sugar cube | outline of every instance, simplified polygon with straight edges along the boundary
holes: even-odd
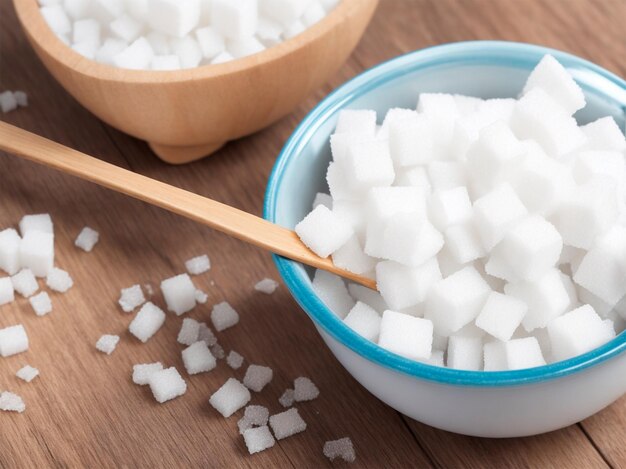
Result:
[[[255,284],[254,288],[255,290],[269,295],[273,294],[280,284],[274,280],[269,278],[265,278]]]
[[[146,69],[150,66],[154,53],[148,41],[142,36],[137,39],[121,51],[112,57],[112,62],[116,67],[130,69]]]
[[[348,285],[349,294],[356,300],[363,302],[382,315],[383,310],[389,309],[381,295],[376,291],[361,285],[352,283]]]
[[[170,400],[185,394],[188,386],[175,367],[171,367],[149,374],[148,383],[155,399],[158,403],[163,403]]]
[[[508,341],[521,323],[529,307],[522,300],[496,292],[491,292],[488,297],[486,302],[476,320],[476,326],[498,339],[502,341]]]
[[[462,265],[475,260],[484,256],[486,252],[483,246],[477,230],[472,220],[448,227],[445,231],[445,245],[446,249],[454,261]]]
[[[338,267],[357,274],[366,274],[373,271],[376,264],[376,260],[365,253],[358,236],[354,234],[346,243],[332,254],[333,264]]]
[[[447,366],[454,369],[469,370],[477,371],[483,369],[483,345],[481,337],[475,337],[459,335],[454,335],[449,338],[447,353]]]
[[[14,301],[14,289],[12,281],[10,277],[0,278],[0,306]]]
[[[377,187],[390,186],[395,178],[395,174],[392,160],[387,142],[376,140],[371,141],[355,142],[349,146],[344,160],[338,161],[342,166],[347,183],[351,190],[359,194],[363,194],[373,187]]]
[[[266,407],[258,405],[250,405],[245,408],[244,413],[244,418],[251,424],[255,426],[259,426],[266,425],[268,421],[269,417],[269,411]]]
[[[380,328],[380,333],[378,343],[380,346],[392,352],[410,359],[425,359],[429,358],[432,350],[433,324],[430,320],[414,317],[398,312],[388,310],[383,313]]]
[[[18,292],[22,296],[27,298],[33,295],[39,288],[37,281],[31,270],[26,268],[27,269],[23,269],[16,274],[11,277],[12,282],[14,290]]]
[[[35,379],[39,374],[39,370],[29,365],[26,365],[17,371],[16,376],[20,379],[28,383]]]
[[[451,161],[433,161],[428,165],[427,170],[429,180],[432,186],[433,190],[443,190],[450,189],[461,186],[467,187],[468,183],[465,165],[459,162]]]
[[[200,19],[200,0],[148,0],[148,23],[153,29],[175,37],[182,37],[188,34],[198,23]]]
[[[483,349],[484,371],[503,371],[508,369],[507,361],[505,343],[500,341],[493,341],[485,344]]]
[[[623,132],[618,126],[613,117],[607,116],[580,127],[587,138],[587,147],[597,150],[618,151],[622,151],[626,150],[626,139]]]
[[[222,346],[218,343],[214,344],[215,345],[210,346],[210,350],[213,356],[217,359],[224,359],[226,355],[224,350]]]
[[[247,405],[251,398],[251,395],[249,390],[235,378],[230,378],[210,397],[209,401],[212,406],[226,418],[230,416],[237,411]]]
[[[185,36],[181,38],[172,38],[170,44],[173,54],[178,56],[180,67],[184,69],[193,68],[198,66],[202,59],[202,52],[200,46],[194,38],[190,36]]]
[[[158,307],[151,302],[145,302],[129,326],[129,332],[141,341],[145,343],[159,330],[165,321],[165,313]]]
[[[198,340],[202,340],[209,346],[213,346],[217,343],[217,339],[211,329],[203,322],[199,323],[198,336]]]
[[[120,337],[116,335],[102,335],[98,340],[96,344],[96,349],[110,356],[115,349],[120,339]]]
[[[283,407],[288,408],[286,407],[291,407],[295,401],[295,393],[293,389],[286,389],[279,399],[279,402]]]
[[[199,322],[193,319],[189,318],[184,318],[182,323],[181,328],[177,337],[177,342],[181,344],[190,346],[198,341],[200,324]]]
[[[466,222],[472,218],[472,204],[466,187],[461,186],[450,189],[436,191],[429,200],[429,206],[432,222],[438,229],[443,230],[451,226]]]
[[[507,342],[504,345],[507,369],[514,370],[530,368],[545,365],[546,362],[542,354],[541,349],[537,340],[535,337],[525,337],[527,338],[514,339]]]
[[[190,259],[185,262],[185,266],[188,273],[192,275],[199,275],[208,271],[211,267],[210,258],[205,254],[205,255],[198,256]]]
[[[118,302],[124,312],[130,313],[137,307],[145,303],[146,300],[140,285],[137,284],[130,287],[121,290],[120,298]]]
[[[356,455],[352,441],[349,437],[345,437],[339,439],[325,442],[323,449],[323,454],[332,461],[339,458],[346,462],[351,463],[356,460]]]
[[[101,28],[99,22],[93,19],[82,19],[74,22],[72,30],[72,41],[74,44],[89,43],[95,47],[99,47],[100,41]]]
[[[125,14],[113,20],[109,25],[109,28],[112,33],[119,38],[129,43],[132,42],[138,38],[142,32],[143,28],[143,24],[139,21],[129,15]]]
[[[72,27],[71,22],[62,6],[60,5],[43,6],[40,11],[44,19],[50,28],[55,34],[59,35],[70,34]]]
[[[14,95],[11,91],[5,91],[0,94],[0,109],[3,113],[7,113],[17,109],[18,105],[17,101]]]
[[[389,125],[389,147],[391,156],[396,167],[405,167],[430,163],[434,156],[432,133],[431,125],[429,119],[423,115],[415,114],[410,117],[399,119],[394,119]]]
[[[206,27],[195,29],[195,36],[202,51],[204,58],[211,59],[225,51],[225,44],[223,36],[213,28],[209,26]]]
[[[294,380],[294,398],[296,402],[310,401],[316,399],[319,395],[320,392],[316,385],[307,377],[299,377]]]
[[[73,244],[86,252],[91,252],[99,240],[99,233],[93,229],[87,226],[85,226],[81,231]]]
[[[318,206],[299,223],[295,227],[296,232],[305,245],[321,257],[326,257],[334,252],[347,242],[353,233],[353,230],[346,222],[324,206]]]
[[[377,341],[379,335],[381,318],[378,312],[366,304],[359,301],[355,305],[344,319],[344,323],[354,331],[368,340],[375,342]]]
[[[168,310],[173,312],[179,316],[189,311],[194,308],[196,304],[195,295],[196,289],[189,275],[185,273],[163,280],[160,285]]]
[[[244,359],[242,355],[241,355],[237,352],[233,350],[231,350],[226,358],[226,361],[229,367],[235,370],[240,368],[242,366]]]
[[[275,441],[267,425],[256,428],[251,428],[244,431],[243,435],[246,446],[250,454],[254,454],[265,450],[274,446]]]
[[[313,288],[324,304],[342,319],[345,317],[355,304],[355,302],[350,295],[342,278],[325,271],[317,270],[315,273],[312,284]]]
[[[10,326],[0,330],[0,356],[7,357],[24,352],[28,350],[29,344],[28,337],[23,326],[21,325]]]
[[[234,2],[227,0],[213,0],[211,3],[211,18],[212,24],[221,35],[233,39],[237,39],[254,36],[257,26],[257,11],[258,9],[257,0],[241,0]]]
[[[121,40],[113,38],[106,38],[102,45],[97,51],[95,55],[95,60],[104,64],[113,65],[114,63],[114,57],[123,51],[128,47],[127,43]]]
[[[399,213],[390,218],[386,223],[383,232],[380,253],[382,258],[395,261],[405,265],[414,266],[419,266],[435,256],[443,247],[444,241],[442,234],[424,217],[416,219],[411,214]]]
[[[51,290],[63,293],[67,292],[73,285],[73,281],[69,274],[65,271],[54,266],[48,273],[46,279],[46,284]]]
[[[181,352],[186,371],[191,375],[210,371],[216,367],[216,360],[209,350],[207,344],[203,341],[199,341],[194,343]]]
[[[229,303],[225,302],[222,302],[213,306],[211,314],[211,320],[216,330],[220,332],[239,323],[239,315]]]
[[[274,433],[276,439],[281,440],[306,430],[307,424],[301,417],[295,407],[278,414],[272,415],[269,419],[270,426]]]
[[[376,275],[377,287],[385,302],[391,308],[396,310],[414,306],[424,301],[428,292],[432,286],[442,279],[442,275],[436,258],[432,258],[420,266],[416,267],[410,267],[390,261],[379,262],[376,267]]]
[[[154,70],[161,71],[166,71],[177,70],[181,69],[181,61],[178,55],[170,54],[172,55],[157,55],[152,57],[150,69]]]
[[[246,372],[243,380],[243,384],[249,389],[256,392],[260,392],[272,379],[273,375],[273,370],[268,367],[252,364],[248,368]]]
[[[20,232],[23,238],[27,232],[32,231],[39,231],[47,233],[53,233],[53,223],[50,215],[46,213],[44,214],[26,215],[20,220],[19,225]]]
[[[16,230],[10,228],[0,231],[0,269],[4,270],[7,274],[12,275],[16,274],[20,267],[20,245],[21,239]]]
[[[46,277],[53,267],[54,261],[54,236],[52,233],[35,230],[29,230],[24,235],[20,244],[20,261],[22,268],[27,268],[31,270],[36,277]]]
[[[135,384],[141,385],[145,385],[149,384],[149,380],[151,376],[155,373],[163,370],[164,368],[161,362],[155,362],[157,363],[141,364],[137,364],[133,366],[133,370],[132,379]]]
[[[195,294],[195,299],[198,304],[203,304],[207,303],[208,299],[208,294],[199,289],[196,289]]]
[[[338,134],[346,133],[354,135],[361,135],[374,138],[376,130],[376,112],[371,110],[359,110],[345,109],[340,111],[339,110],[337,125],[336,123],[335,133]]]
[[[25,405],[21,397],[15,394],[8,391],[3,391],[5,392],[0,393],[0,410],[5,411],[11,411],[21,413],[26,409]]]

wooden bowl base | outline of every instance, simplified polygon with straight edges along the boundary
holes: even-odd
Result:
[[[211,143],[193,146],[170,146],[149,142],[148,144],[152,151],[162,160],[170,164],[176,165],[183,164],[198,160],[202,158],[210,155],[218,150],[228,142]]]

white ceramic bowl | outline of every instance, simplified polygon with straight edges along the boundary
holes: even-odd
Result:
[[[526,370],[498,372],[472,372],[435,367],[409,360],[389,352],[357,335],[323,304],[312,288],[309,271],[301,264],[275,256],[276,265],[291,293],[311,319],[325,342],[344,367],[375,396],[404,414],[431,426],[462,434],[489,437],[511,437],[531,435],[555,430],[577,422],[597,412],[626,393],[626,333],[589,353],[561,362]],[[376,109],[381,116],[390,107],[414,107],[419,92],[451,92],[487,98],[517,96],[531,70],[545,53],[551,53],[571,72],[585,92],[588,106],[576,116],[580,123],[611,114],[623,128],[626,105],[626,82],[596,65],[571,55],[537,46],[503,42],[466,42],[440,46],[407,54],[375,67],[343,85],[319,104],[304,120],[287,143],[276,164],[268,184],[265,206],[265,218],[291,228],[309,212],[315,192],[327,190],[324,176],[330,157],[328,139],[334,128],[339,110],[345,108]]]

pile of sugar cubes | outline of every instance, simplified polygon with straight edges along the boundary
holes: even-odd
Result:
[[[482,99],[459,95],[424,93],[419,96],[416,110],[396,108],[389,110],[380,126],[372,110],[342,110],[330,142],[332,158],[326,173],[330,194],[317,194],[313,210],[295,228],[305,244],[321,257],[331,256],[336,266],[375,279],[378,292],[355,284],[346,285],[342,279],[318,270],[312,284],[321,298],[351,329],[386,349],[413,360],[457,369],[494,371],[530,368],[580,355],[610,341],[626,327],[626,138],[611,116],[579,127],[572,114],[586,106],[584,93],[556,58],[546,55],[531,73],[519,99]]]
[[[335,7],[339,0],[39,0],[40,10],[46,22],[60,39],[81,55],[98,62],[126,69],[162,70],[175,70],[226,62],[260,52],[295,36],[321,20]]]

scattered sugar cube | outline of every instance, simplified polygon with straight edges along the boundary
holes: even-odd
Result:
[[[148,0],[148,22],[151,28],[169,35],[177,37],[182,37],[188,34],[198,23],[200,19],[200,0]]]
[[[251,398],[251,395],[249,390],[235,378],[230,378],[210,397],[209,401],[212,406],[226,418],[230,416],[237,411],[247,405]]]
[[[76,247],[80,248],[86,252],[91,252],[99,240],[99,233],[93,229],[87,226],[85,226],[81,231],[76,239],[74,243]]]
[[[244,414],[244,418],[251,424],[255,426],[262,426],[267,424],[269,417],[269,411],[266,407],[258,405],[250,405],[245,408]]]
[[[295,391],[292,389],[286,389],[279,399],[279,402],[283,407],[288,408],[286,407],[291,407],[295,401]]]
[[[141,308],[129,326],[129,332],[143,342],[147,342],[161,327],[165,321],[165,313],[157,306],[150,302],[146,302]]]
[[[281,440],[306,430],[307,424],[301,417],[295,407],[278,414],[272,415],[269,419],[270,426],[272,429],[276,439]]]
[[[46,278],[46,284],[51,290],[59,292],[64,293],[70,289],[73,285],[73,281],[69,274],[65,271],[61,269],[54,267],[49,272]]]
[[[203,291],[199,289],[196,289],[195,296],[196,302],[199,304],[206,304],[208,300],[208,294]]]
[[[177,337],[177,342],[188,346],[192,345],[198,341],[199,335],[200,323],[193,319],[189,318],[185,318],[182,323],[181,328]]]
[[[130,287],[121,290],[120,298],[118,302],[124,312],[130,313],[136,308],[144,304],[146,300],[140,285],[137,284]]]
[[[315,384],[307,377],[299,377],[294,380],[294,398],[296,402],[310,401],[316,399],[319,395],[319,390]]]
[[[242,366],[244,359],[242,355],[233,350],[231,350],[226,358],[226,361],[229,367],[235,370],[238,369]]]
[[[528,309],[527,304],[516,298],[496,292],[491,292],[475,322],[478,327],[494,337],[502,341],[509,341],[521,323]]]
[[[24,235],[20,244],[20,261],[22,268],[29,268],[36,277],[46,277],[48,273],[52,270],[54,262],[54,236],[52,233],[35,230],[29,230]]]
[[[380,330],[380,325],[381,317],[378,312],[366,304],[359,301],[355,305],[344,319],[344,323],[354,331],[368,340],[373,342],[377,342]]]
[[[203,341],[199,341],[194,343],[184,350],[182,353],[183,362],[188,374],[192,375],[210,371],[216,367],[216,360],[209,350],[207,344]]]
[[[216,330],[220,332],[235,325],[239,322],[239,315],[229,303],[224,301],[213,306],[211,314],[211,320]]]
[[[19,225],[20,232],[23,238],[27,232],[32,231],[39,231],[52,234],[53,232],[53,223],[50,215],[46,213],[44,214],[26,215],[20,220]]]
[[[211,329],[203,322],[199,323],[198,336],[198,340],[202,340],[209,346],[213,346],[217,343],[217,339]]]
[[[24,352],[29,349],[29,340],[24,327],[21,325],[10,326],[0,330],[0,356],[7,357]]]
[[[327,257],[346,243],[353,233],[353,229],[344,221],[323,205],[318,206],[299,223],[295,227],[296,232],[305,245],[321,257]]]
[[[410,359],[429,359],[432,350],[433,324],[430,320],[415,317],[405,314],[389,310],[383,312],[380,328],[380,333],[378,343],[380,346],[392,352]]]
[[[96,344],[96,349],[110,356],[115,349],[120,339],[120,337],[116,335],[102,335],[98,340]]]
[[[28,383],[35,379],[39,374],[39,370],[29,365],[26,365],[16,372],[16,376],[20,379]]]
[[[11,91],[5,91],[0,94],[0,109],[3,113],[7,113],[17,109],[18,105],[17,101],[14,95]]]
[[[243,434],[246,446],[250,454],[254,454],[272,447],[274,446],[275,442],[274,438],[270,432],[269,428],[265,425],[257,428],[251,428],[244,431]]]
[[[199,275],[208,271],[211,267],[210,260],[207,255],[201,255],[188,260],[185,262],[185,266],[188,273],[192,275]]]
[[[141,385],[145,385],[149,384],[149,379],[154,373],[162,371],[164,369],[162,363],[156,362],[157,363],[143,364],[137,364],[133,366],[133,370],[132,379],[135,384]]]
[[[252,364],[248,368],[245,375],[243,380],[243,384],[248,388],[255,392],[259,392],[272,380],[273,374],[273,370],[268,367]]]
[[[15,297],[14,296],[14,289],[12,281],[10,277],[0,278],[0,305],[7,304],[14,301]]]
[[[213,356],[217,359],[224,359],[226,355],[224,350],[222,346],[217,343],[210,347],[210,350]]]
[[[5,411],[10,411],[20,413],[24,412],[26,407],[21,397],[15,394],[8,391],[5,391],[0,394],[0,410]]]
[[[313,281],[313,288],[324,304],[342,319],[346,316],[355,303],[350,295],[342,278],[328,272],[321,270],[316,270]]]
[[[170,400],[185,394],[187,389],[187,385],[174,366],[169,368],[151,373],[148,379],[148,383],[155,399],[160,403],[163,403]]]
[[[12,275],[16,274],[20,268],[20,247],[21,239],[17,231],[11,228],[0,231],[0,269],[4,270],[7,274]]]
[[[37,281],[31,270],[27,268],[20,271],[16,274],[11,277],[12,284],[14,289],[21,295],[26,298],[32,296],[39,288]]]
[[[257,283],[254,287],[255,290],[269,295],[273,293],[279,287],[279,283],[272,279],[266,278]]]
[[[188,274],[181,274],[162,281],[160,286],[167,306],[168,310],[173,312],[179,316],[189,311],[195,307],[196,303],[195,295],[196,289],[191,279]]]
[[[323,449],[323,454],[332,461],[339,458],[346,462],[353,463],[356,459],[356,455],[352,441],[348,436],[340,439],[325,442]]]

